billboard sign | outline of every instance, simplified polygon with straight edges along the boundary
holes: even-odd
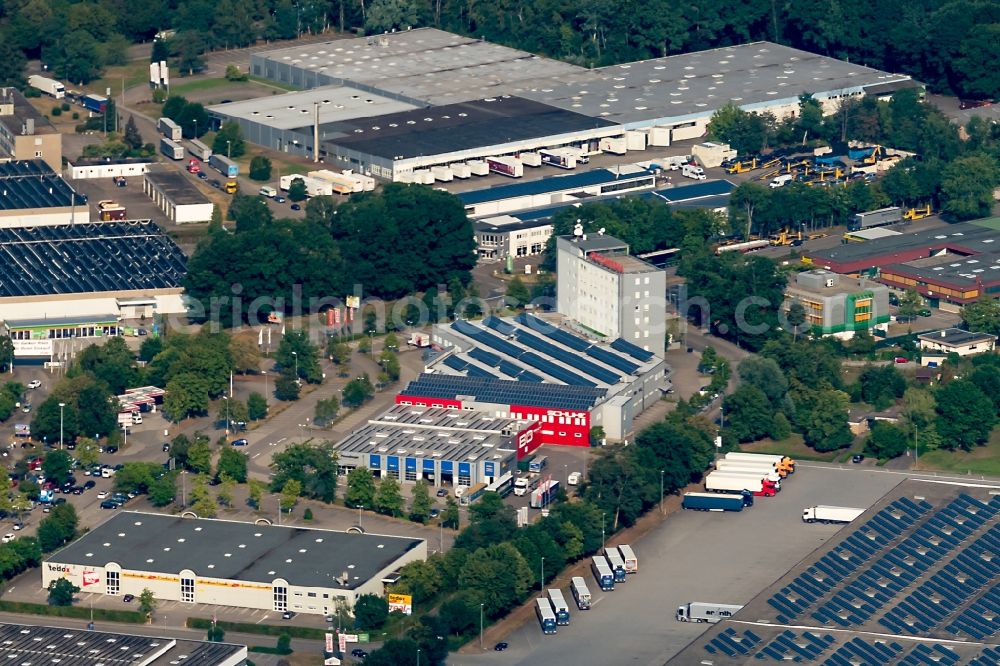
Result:
[[[399,611],[404,613],[406,615],[412,615],[412,595],[392,594],[388,594],[388,600],[389,612]]]

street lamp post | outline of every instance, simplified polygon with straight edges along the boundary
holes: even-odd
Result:
[[[268,380],[267,371],[262,371],[265,381],[265,392],[264,396],[265,400],[265,405],[269,404],[268,403],[268,395],[269,391],[268,386]]]
[[[544,592],[544,587],[545,583],[544,576],[544,563],[545,557],[541,555],[541,571],[540,588],[540,592]]]
[[[363,504],[358,506],[359,514],[359,518],[358,525],[360,529],[362,526],[362,512],[364,508]]]
[[[227,158],[231,159],[231,140],[226,140],[227,146]]]
[[[602,549],[604,548],[605,544],[605,525],[606,513],[602,511]]]
[[[481,650],[484,649],[483,642],[483,630],[484,624],[483,622],[484,604],[480,602],[480,644]]]
[[[420,666],[420,660],[421,648],[418,647],[416,653],[416,666]]]
[[[227,396],[222,396],[222,398],[225,402],[226,408],[226,413],[225,434],[228,435],[229,433],[230,418],[229,411],[229,400]]]
[[[664,484],[664,470],[660,470],[660,510],[661,516],[663,513],[663,506]]]
[[[57,404],[59,404],[60,412],[60,450],[64,449],[63,448],[63,442],[64,420],[64,408],[67,403],[61,402]]]
[[[294,358],[295,366],[295,379],[297,383],[299,381],[298,364],[298,356],[297,351],[293,351],[291,352]]]

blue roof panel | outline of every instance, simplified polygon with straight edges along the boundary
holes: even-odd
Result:
[[[653,172],[641,172],[620,176],[607,169],[597,169],[565,175],[548,177],[533,181],[504,185],[456,194],[465,206],[523,196],[528,196],[619,181],[626,182],[649,177]]]
[[[669,202],[680,202],[704,197],[724,195],[730,194],[735,187],[733,183],[727,180],[709,180],[702,182],[657,190],[654,193]]]
[[[622,338],[618,338],[610,343],[610,346],[618,351],[625,353],[642,362],[646,362],[653,358],[654,354],[637,346],[632,343],[627,341]]]
[[[400,396],[416,396],[430,398],[455,399],[459,396],[472,396],[476,401],[499,404],[544,407],[555,409],[587,410],[606,394],[606,389],[582,386],[571,386],[476,377],[455,376],[436,374],[422,374],[401,391]]]

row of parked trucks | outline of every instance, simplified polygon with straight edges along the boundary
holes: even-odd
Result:
[[[760,496],[771,497],[781,490],[782,479],[795,472],[795,462],[786,456],[735,452],[730,452],[716,462],[716,468],[705,477],[706,493],[686,493],[682,502],[683,509],[710,511],[741,511],[745,508],[753,506],[754,498]]]
[[[300,174],[292,174],[280,176],[279,189],[287,193],[294,181],[301,180],[305,186],[307,196],[331,196],[335,194],[347,194],[373,191],[375,187],[375,178],[347,170],[339,173],[328,170],[311,171],[304,175]]]
[[[616,584],[625,583],[627,575],[638,573],[638,561],[630,545],[623,545],[605,547],[602,555],[592,557],[591,569],[599,588],[603,591],[613,591]],[[536,598],[536,616],[544,634],[556,634],[558,626],[566,626],[570,624],[570,609],[561,589],[549,589],[547,597]],[[571,579],[570,591],[578,610],[587,610],[593,607],[593,596],[584,578],[578,576]]]

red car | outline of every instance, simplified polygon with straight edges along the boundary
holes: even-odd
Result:
[[[895,357],[894,362],[898,364],[904,364],[909,362],[909,359],[905,357]]]

